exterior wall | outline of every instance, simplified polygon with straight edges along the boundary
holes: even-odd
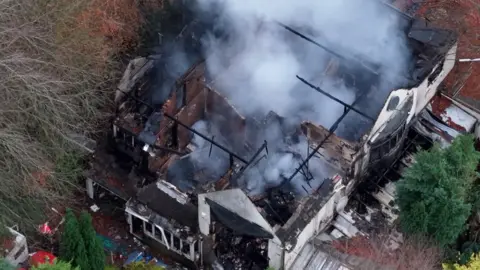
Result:
[[[436,93],[437,93],[438,87],[443,81],[451,70],[452,70],[455,63],[456,56],[457,44],[455,44],[448,52],[441,71],[439,75],[430,84],[428,79],[438,66],[435,67],[427,78],[417,87],[410,89],[399,89],[392,92],[386,102],[367,138],[369,142],[373,142],[388,122],[395,114],[397,110],[387,111],[387,106],[389,102],[394,96],[398,96],[400,100],[397,107],[400,107],[409,97],[413,96],[414,104],[407,119],[406,124],[410,123],[413,118],[424,109]],[[368,143],[365,143],[361,151],[357,155],[357,164],[354,165],[355,171],[355,177],[361,177],[366,171],[370,162],[370,147]]]
[[[199,229],[202,234],[208,236],[210,232],[210,226],[211,222],[210,209],[209,205],[207,204],[205,200],[206,196],[205,194],[199,194],[198,197],[198,202],[199,222]]]
[[[189,126],[191,126],[202,118],[205,107],[206,94],[209,90],[205,89],[198,93],[187,106],[183,109],[177,114],[177,118],[183,123]],[[179,148],[183,149],[187,146],[190,141],[190,131],[187,129],[180,126],[178,128],[178,132]]]
[[[219,132],[226,138],[230,138],[231,142],[234,142],[233,149],[241,149],[245,145],[246,141],[246,134],[245,130],[246,122],[244,117],[231,105],[227,99],[214,90],[210,90],[208,93],[206,109],[207,117],[219,128]]]
[[[399,102],[396,108],[401,108],[409,98],[413,96],[414,102],[415,102],[415,93],[413,89],[408,90],[404,89],[398,89],[400,90],[393,91],[388,98],[380,114],[366,139],[366,142],[373,142],[379,135],[381,133],[388,122],[398,112],[395,110],[387,111],[387,106],[392,98],[396,96],[399,98]],[[371,148],[369,143],[365,143],[364,143],[360,151],[356,155],[354,165],[354,178],[358,180],[367,172],[370,161],[370,153]],[[409,112],[411,116],[413,116],[415,108],[415,104],[414,104]],[[407,117],[407,121],[410,121],[412,117]],[[348,185],[352,188],[354,184],[352,184],[352,186]],[[349,192],[351,191],[349,187]]]
[[[444,62],[442,70],[438,76],[431,85],[428,85],[428,79],[424,80],[415,90],[417,95],[416,110],[416,114],[423,110],[430,101],[437,91],[439,86],[444,80],[455,65],[456,60],[457,42],[451,49],[450,49],[446,55],[446,58]]]
[[[127,207],[125,211],[127,215],[127,221],[130,227],[130,233],[138,238],[142,238],[142,235],[138,234],[133,231],[133,218],[140,219],[143,223],[143,229],[142,233],[147,237],[159,244],[160,244],[167,250],[175,253],[191,261],[195,262],[198,252],[198,248],[195,246],[198,245],[197,241],[192,241],[188,239],[183,239],[172,232],[164,228],[157,224],[152,223],[147,219],[136,213],[131,209]]]
[[[284,250],[282,242],[277,238],[279,237],[274,236],[274,238],[269,240],[268,245],[268,250],[269,266],[274,268],[275,269],[282,269],[283,263]]]
[[[389,96],[384,106],[375,123],[375,124],[371,130],[368,138],[370,142],[373,142],[383,130],[388,122],[397,114],[397,109],[402,107],[409,98],[412,97],[415,99],[415,90],[413,89],[408,90],[404,89],[400,89],[392,92]],[[399,97],[399,102],[396,108],[392,110],[388,111],[387,107],[390,101],[393,97]],[[413,109],[408,113],[412,115],[415,113]],[[415,108],[415,105],[412,107]]]
[[[333,218],[336,213],[336,206],[338,202],[345,192],[344,185],[339,182],[339,186],[336,187],[337,189],[323,207],[310,222],[298,236],[297,243],[295,247],[289,251],[286,251],[284,256],[285,268],[283,269],[290,269],[298,255],[302,250],[305,244],[325,229],[327,225],[331,222]],[[273,267],[274,263],[271,262]],[[270,249],[270,243],[269,246]]]
[[[183,78],[178,81],[176,87],[171,96],[163,105],[162,111],[170,115],[178,117],[181,122],[189,126],[193,125],[196,121],[200,120],[205,109],[205,102],[207,89],[205,86],[204,69],[205,70],[204,64],[198,65]],[[170,138],[171,130],[173,124],[171,120],[165,117],[160,122],[161,131],[160,130],[156,144],[160,146],[166,146]],[[189,131],[182,127],[178,127],[179,147],[183,148],[189,143],[187,143]],[[177,97],[183,99],[180,95],[186,95],[184,98],[185,103],[178,101],[177,103]]]

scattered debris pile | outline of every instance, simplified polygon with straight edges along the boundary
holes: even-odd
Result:
[[[215,244],[214,249],[220,263],[226,269],[248,269],[263,270],[269,267],[268,248],[268,240],[249,236],[239,235],[230,229],[225,227],[219,223],[212,223],[214,233],[213,234]]]

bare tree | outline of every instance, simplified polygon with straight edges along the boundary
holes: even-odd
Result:
[[[419,269],[426,270],[440,269],[443,256],[442,250],[435,245],[435,243],[427,238],[419,236],[407,236],[399,242],[398,234],[389,230],[385,230],[370,237],[362,236],[358,236],[348,239],[333,242],[332,246],[341,252],[370,260],[378,264],[391,267],[400,270],[415,270]]]
[[[75,156],[66,138],[71,131],[86,134],[94,132],[98,122],[106,116],[101,110],[108,102],[110,94],[106,89],[113,70],[111,63],[105,58],[103,40],[99,37],[93,37],[78,24],[76,14],[89,5],[87,0],[74,1],[54,0],[37,1],[21,0],[0,0],[0,169],[1,186],[0,191],[0,226],[18,224],[25,229],[33,229],[44,217],[44,211],[52,204],[58,205],[69,197],[76,186],[75,177],[79,172]],[[60,170],[56,168],[62,165],[68,166]]]

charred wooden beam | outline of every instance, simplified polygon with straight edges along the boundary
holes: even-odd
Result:
[[[347,109],[354,111],[359,114],[371,121],[375,121],[375,119],[366,114],[359,110],[354,108],[353,106],[346,103],[337,98],[326,92],[320,88],[312,84],[303,78],[297,75],[296,77],[302,82],[310,87],[315,90],[333,100],[343,105],[345,109],[344,108],[344,112],[348,110]]]
[[[235,178],[236,179],[237,179],[245,172],[248,167],[250,167],[253,163],[258,157],[261,154],[264,149],[267,153],[268,155],[267,141],[265,140],[261,147],[260,147],[248,162],[247,165],[242,168],[238,173]],[[258,163],[253,164],[255,165]]]
[[[187,154],[188,153],[183,153],[179,151],[169,148],[157,145],[156,146],[155,144],[151,146],[155,149],[158,149],[163,151],[172,153],[177,154],[181,156],[183,156]]]
[[[369,91],[364,91],[363,93],[356,98],[348,108],[335,122],[329,129],[329,133],[328,134],[306,158],[289,178],[280,185],[280,187],[282,187],[291,181],[303,167],[304,166],[308,163],[311,158],[314,157],[317,152],[329,138],[333,135],[335,130],[337,129],[339,124],[346,116],[353,106],[354,106],[359,102],[362,97],[369,93]]]
[[[350,57],[346,57],[322,44],[297,31],[290,27],[284,24],[280,23],[279,23],[282,27],[294,34],[311,43],[323,49],[329,53],[339,58],[344,60],[356,62],[365,69],[375,75],[379,75],[377,74],[379,73],[372,68],[364,64],[364,63],[357,59]]]
[[[245,164],[248,164],[248,161],[247,161],[241,157],[219,144],[192,128],[186,125],[180,121],[176,118],[170,115],[165,113],[164,115],[168,118],[172,120],[179,125],[185,128],[204,139],[205,140],[216,146],[230,155],[230,156],[235,158],[239,160]]]

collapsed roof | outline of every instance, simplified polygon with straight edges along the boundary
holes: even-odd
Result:
[[[178,41],[178,47],[170,45],[164,54],[132,62],[117,93],[116,101],[122,101],[114,127],[132,136],[132,144],[142,144],[161,152],[146,158],[141,158],[137,148],[135,156],[137,162],[143,160],[152,173],[161,175],[184,192],[206,192],[212,190],[211,183],[219,183],[218,179],[227,179],[221,188],[240,187],[252,196],[262,196],[266,190],[280,190],[302,195],[310,194],[324,184],[325,180],[337,175],[346,176],[349,172],[356,145],[348,142],[359,140],[373,124],[389,93],[398,88],[409,88],[417,86],[445,56],[445,54],[455,41],[453,32],[429,27],[424,23],[387,7],[386,11],[402,20],[400,32],[408,38],[412,58],[409,72],[394,85],[378,85],[378,78],[381,74],[380,66],[356,55],[349,55],[340,48],[332,49],[319,33],[310,37],[289,26],[284,26],[286,35],[293,34],[290,39],[295,43],[299,40],[308,46],[316,46],[320,54],[327,52],[331,57],[330,65],[323,70],[314,70],[311,74],[326,74],[337,77],[357,91],[355,100],[350,106],[315,85],[321,85],[322,76],[309,76],[310,82],[300,76],[298,91],[312,91],[312,87],[317,88],[319,98],[326,96],[345,106],[345,111],[329,129],[307,121],[300,125],[272,111],[264,117],[244,116],[219,92],[214,89],[222,78],[222,74],[208,74],[204,63],[188,66],[201,57],[199,49],[184,49],[187,43],[201,45],[201,37],[205,30],[201,23],[193,22]],[[180,61],[185,64],[180,68],[172,64]],[[270,139],[273,129],[275,137]],[[125,101],[125,94],[131,98]],[[359,127],[358,123],[368,123]]]
[[[335,185],[351,174],[355,154],[364,136],[374,124],[390,92],[400,88],[412,88],[421,83],[442,60],[455,41],[453,32],[428,27],[425,23],[388,9],[403,22],[399,33],[407,38],[411,56],[408,72],[397,78],[383,80],[381,66],[358,55],[353,55],[337,47],[333,49],[321,35],[306,29],[277,25],[294,45],[300,42],[303,47],[313,46],[320,57],[329,56],[329,64],[299,75],[296,88],[297,94],[311,96],[312,92],[320,99],[325,99],[344,107],[343,113],[337,118],[330,119],[329,125],[325,127],[311,119],[300,119],[270,111],[266,114],[243,113],[243,108],[236,107],[225,91],[223,82],[229,79],[222,74],[211,74],[207,62],[200,60],[205,57],[199,48],[187,49],[186,44],[202,45],[201,38],[206,26],[194,21],[184,30],[177,47],[170,45],[159,55],[133,60],[127,69],[115,97],[119,107],[114,130],[116,160],[101,154],[96,155],[97,160],[90,177],[126,199],[131,198],[131,207],[144,205],[158,214],[175,220],[179,227],[188,226],[192,232],[197,222],[197,195],[206,193],[207,202],[214,213],[215,218],[230,229],[253,237],[268,238],[272,236],[272,228],[276,227],[275,234],[281,241],[295,245],[298,232],[303,230],[332,194]],[[334,79],[354,90],[354,98],[348,102],[336,97],[334,92],[322,89],[325,76]],[[254,205],[255,210],[244,214],[239,206]],[[306,61],[315,61],[311,54],[302,55],[300,50],[297,56]],[[244,192],[242,203],[233,200],[240,190]],[[254,218],[247,216],[253,213],[261,215]],[[180,209],[168,206],[182,204]],[[318,102],[312,98],[312,107]],[[235,54],[231,64],[235,66]]]

